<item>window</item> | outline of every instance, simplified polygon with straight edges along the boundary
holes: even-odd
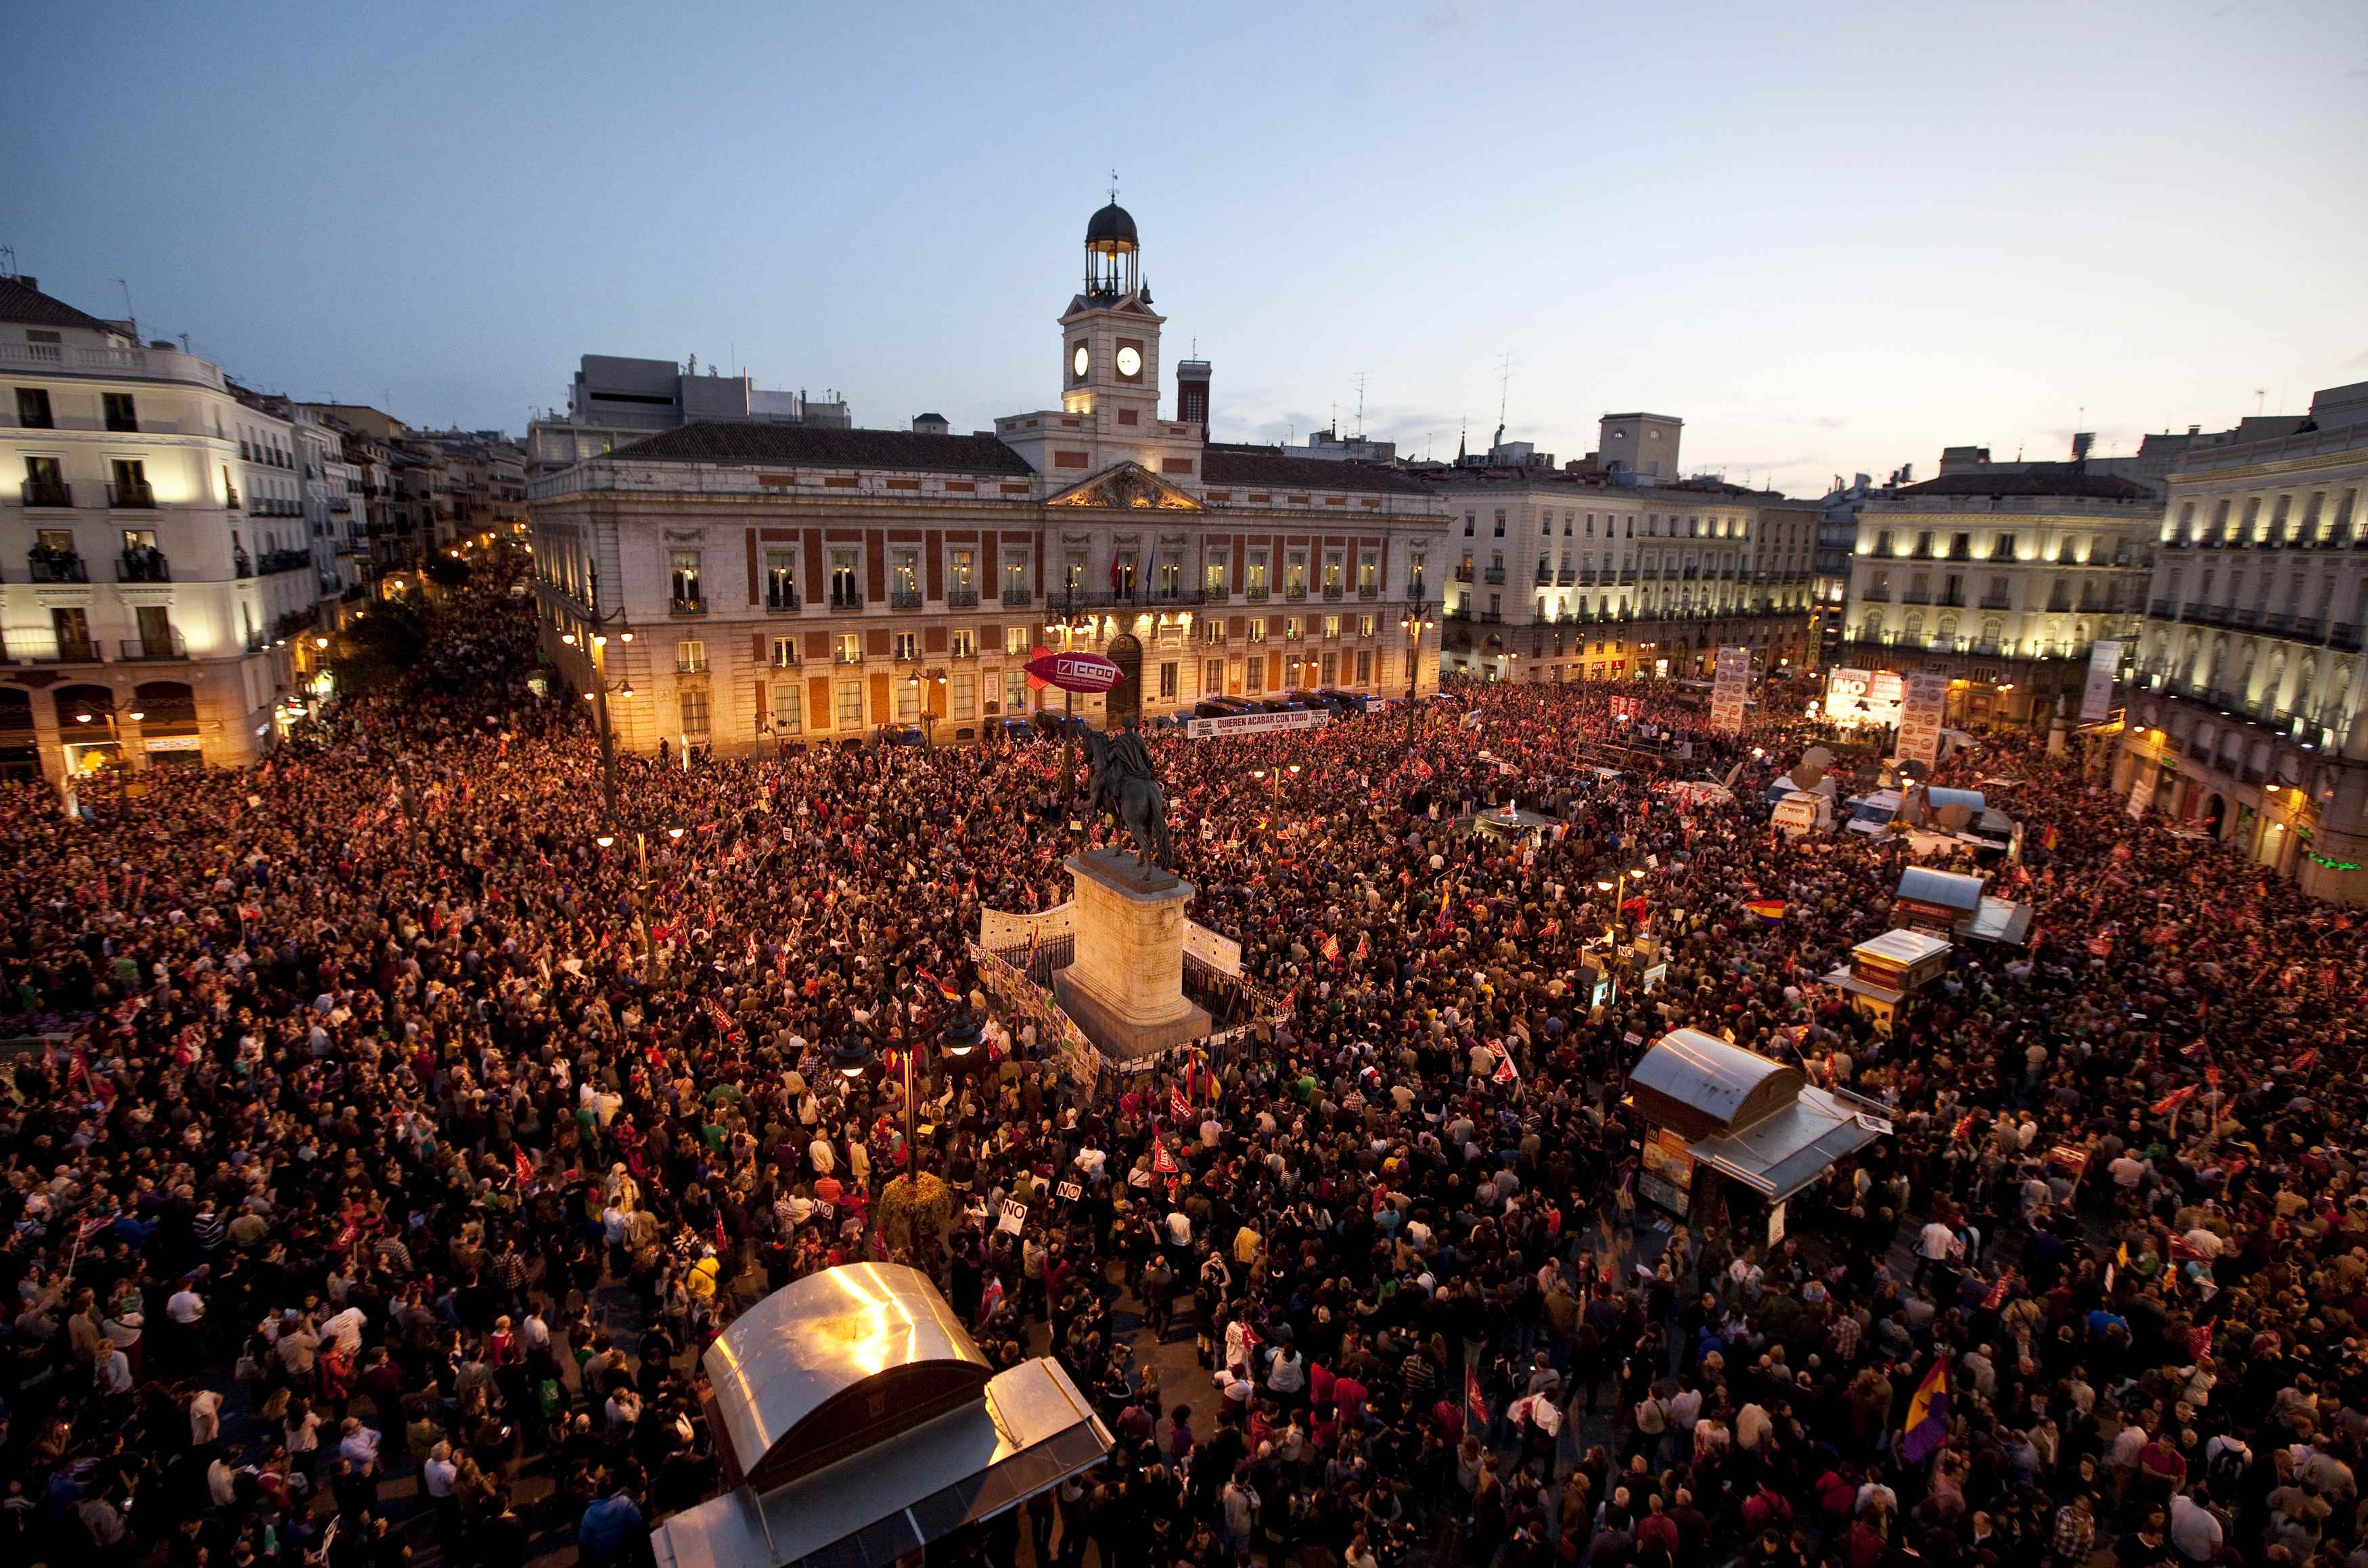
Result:
[[[837,635],[834,656],[835,662],[844,665],[856,665],[860,663],[862,658],[860,635],[853,632],[843,632]]]
[[[1467,509],[1464,518],[1463,533],[1463,537],[1470,538],[1474,536],[1476,520],[1476,511]]]
[[[1158,699],[1165,701],[1173,701],[1178,699],[1179,688],[1179,665],[1174,661],[1164,661],[1158,666]]]
[[[889,582],[892,608],[919,608],[921,600],[918,551],[907,549],[891,551]]]
[[[861,608],[862,597],[859,583],[859,551],[851,550],[833,550],[830,553],[830,593],[832,608],[840,609]]]
[[[139,428],[133,395],[127,393],[107,392],[103,394],[104,424],[107,430],[114,432],[137,432]]]
[[[1227,637],[1226,623],[1223,618],[1215,616],[1206,616],[1201,622],[1201,641],[1207,645],[1221,646],[1225,643]]]
[[[1229,557],[1225,551],[1212,551],[1204,564],[1204,592],[1210,598],[1222,598],[1227,596],[1227,574]]]
[[[1003,710],[1006,714],[1019,714],[1026,710],[1028,703],[1027,676],[1024,670],[1008,670],[1002,675],[1003,699]]]
[[[1294,616],[1286,619],[1284,626],[1283,640],[1287,642],[1293,642],[1302,641],[1304,637],[1304,625],[1301,618]]]
[[[951,657],[957,659],[974,659],[977,655],[976,632],[973,629],[962,628],[953,630],[951,635]]]
[[[771,717],[772,729],[778,733],[791,734],[799,733],[803,727],[801,683],[794,679],[773,682],[770,689],[772,709]]]
[[[773,610],[791,610],[798,608],[794,583],[794,553],[789,551],[768,550],[765,552],[763,569],[763,586],[767,609]]]
[[[975,551],[968,547],[954,547],[949,551],[947,567],[949,596],[960,595],[962,598],[951,602],[974,603],[977,585],[975,580],[976,560]]]
[[[144,462],[135,460],[116,460],[111,464],[113,483],[110,503],[118,506],[147,506],[153,503],[152,494],[144,476]]]
[[[1246,571],[1245,588],[1252,598],[1265,598],[1269,592],[1269,558],[1266,550],[1256,550],[1249,552]]]
[[[898,631],[894,634],[894,657],[900,662],[915,662],[919,658],[919,635],[915,631]]]
[[[1023,657],[1030,653],[1029,629],[1024,626],[1006,626],[1004,630],[1004,653],[1008,656]]]
[[[1172,600],[1181,597],[1182,559],[1179,552],[1163,552],[1157,565],[1156,591],[1160,598]]]
[[[678,694],[681,733],[686,738],[698,739],[706,737],[709,733],[709,694],[702,689],[685,689]]]
[[[968,720],[976,717],[976,699],[977,677],[971,672],[961,672],[951,676],[950,682],[953,716],[959,720]]]
[[[1084,585],[1087,567],[1087,553],[1080,550],[1073,550],[1066,552],[1064,567],[1064,580],[1066,587],[1073,592],[1081,589]]]
[[[1245,639],[1251,643],[1262,643],[1268,640],[1268,619],[1264,617],[1251,617],[1248,621]]]
[[[900,722],[916,722],[920,715],[921,700],[921,687],[908,680],[898,680],[894,685],[894,709],[896,720]]]
[[[81,607],[53,607],[51,610],[53,635],[58,654],[63,659],[85,661],[97,659],[97,651],[90,638],[86,611]]]
[[[844,732],[860,731],[863,723],[862,687],[860,681],[845,680],[837,683],[834,693],[836,727]]]
[[[1417,551],[1410,558],[1407,591],[1410,596],[1417,598],[1422,597],[1425,591],[1425,554]]]
[[[1877,557],[1888,557],[1895,553],[1893,541],[1894,538],[1892,530],[1883,529],[1877,532],[1873,551]]]
[[[1493,537],[1501,538],[1505,536],[1507,522],[1507,510],[1498,507],[1494,514]]]
[[[1023,550],[1005,552],[1003,563],[1003,598],[1006,603],[1026,604],[1029,597],[1029,560],[1027,552]]]
[[[700,603],[700,554],[697,550],[676,549],[669,551],[669,573],[671,598],[676,607],[686,607]]]
[[[683,639],[677,642],[677,673],[689,674],[705,672],[709,667],[707,653],[703,641],[697,639]]]
[[[1356,684],[1368,687],[1373,683],[1373,655],[1371,650],[1360,650],[1355,654]]]
[[[1246,662],[1244,690],[1246,695],[1258,695],[1263,690],[1265,659],[1260,656],[1252,656]]]
[[[49,429],[54,427],[49,393],[45,388],[17,388],[17,417],[20,427],[34,429]]]
[[[1337,640],[1340,633],[1341,619],[1338,614],[1328,614],[1323,617],[1322,625],[1322,636],[1327,640]]]
[[[1308,552],[1305,549],[1292,549],[1286,551],[1284,591],[1287,597],[1304,597],[1307,589]]]
[[[1320,684],[1325,687],[1338,686],[1338,653],[1327,651],[1322,653],[1320,663]]]
[[[1224,682],[1224,661],[1221,658],[1212,658],[1204,662],[1202,674],[1201,695],[1205,697],[1217,695],[1223,692]]]
[[[799,662],[798,642],[794,637],[775,637],[770,640],[770,667],[785,669],[797,667]]]
[[[1357,624],[1357,635],[1363,639],[1371,639],[1376,635],[1378,618],[1373,614],[1369,612],[1359,615]]]

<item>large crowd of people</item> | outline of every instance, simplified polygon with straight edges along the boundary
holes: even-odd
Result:
[[[1140,1076],[1080,1076],[1039,1028],[990,1006],[985,1051],[921,1059],[922,1147],[906,1148],[901,1073],[832,1070],[850,1036],[887,1061],[932,1040],[954,994],[988,1002],[968,951],[984,910],[1041,912],[1067,898],[1064,858],[1111,828],[1073,822],[1057,744],[830,748],[754,758],[620,757],[620,819],[609,818],[586,703],[532,680],[533,626],[494,585],[456,591],[401,690],[347,701],[256,769],[83,780],[71,815],[51,786],[0,798],[0,1023],[40,1038],[0,1085],[6,1312],[0,1524],[9,1559],[272,1568],[641,1562],[651,1525],[723,1484],[697,1355],[741,1305],[814,1268],[890,1256],[928,1269],[992,1359],[1057,1355],[1119,1438],[1109,1461],[944,1551],[985,1562],[1211,1568],[1239,1562],[1799,1568],[1833,1563],[2352,1562],[2363,1540],[2353,1452],[2368,1437],[2368,1198],[2355,1172],[2368,1111],[2351,1036],[2368,933],[2220,847],[2128,816],[2089,752],[1999,734],[1942,764],[1941,782],[1983,778],[2028,833],[1994,890],[2035,905],[2029,947],[1967,945],[1885,1034],[1819,978],[1886,925],[1907,840],[1771,831],[1764,789],[1811,744],[1830,744],[1844,784],[1872,787],[1880,750],[1826,731],[1775,681],[1745,734],[1725,735],[1675,687],[1535,685],[1453,687],[1440,701],[1267,738],[1153,741],[1196,919],[1241,944],[1240,1045]],[[1704,1029],[1888,1106],[1890,1131],[1796,1203],[1783,1240],[1641,1199],[1624,1076],[1647,1042],[1678,1026]],[[946,1233],[893,1240],[877,1220],[882,1185],[916,1160],[956,1195]],[[1594,1004],[1582,959],[1613,927],[1655,942],[1667,981]],[[1562,824],[1541,834],[1472,832],[1473,811],[1516,802]],[[1939,1426],[1907,1433],[1935,1366],[1947,1379]],[[1030,1205],[1019,1236],[992,1222],[1007,1196]],[[1733,800],[1664,785],[1731,775]],[[1199,1347],[1186,1389],[1162,1345]]]

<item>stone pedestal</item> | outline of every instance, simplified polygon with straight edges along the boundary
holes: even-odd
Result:
[[[1070,857],[1064,864],[1074,879],[1075,960],[1053,975],[1058,1003],[1107,1056],[1121,1060],[1148,1054],[1210,1034],[1212,1019],[1181,993],[1187,905],[1196,889],[1167,871],[1139,869],[1133,854],[1107,849]]]

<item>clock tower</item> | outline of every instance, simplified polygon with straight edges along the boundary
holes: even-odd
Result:
[[[1133,427],[1147,434],[1158,419],[1159,381],[1158,335],[1165,320],[1153,311],[1150,291],[1142,278],[1139,240],[1133,218],[1113,201],[1091,215],[1085,240],[1085,285],[1061,318],[1063,407],[1067,413],[1094,415],[1102,433],[1118,437]]]

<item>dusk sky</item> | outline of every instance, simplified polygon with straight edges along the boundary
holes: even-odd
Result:
[[[1638,407],[1683,416],[1685,466],[1815,494],[1833,473],[1933,466],[1945,443],[2058,457],[2080,424],[2123,452],[2146,431],[2304,407],[2315,387],[2368,379],[2368,6],[2327,3],[2076,4],[2043,5],[916,6],[79,6],[13,9],[10,86],[0,106],[0,239],[46,290],[100,315],[122,314],[124,278],[145,335],[180,335],[258,389],[381,404],[414,424],[510,429],[564,397],[578,355],[601,351],[746,367],[764,388],[843,389],[860,425],[898,426],[928,408],[965,430],[1058,400],[1058,315],[1078,280],[1082,232],[1116,167],[1175,361],[1193,346],[1212,363],[1216,437],[1279,441],[1352,415],[1362,371],[1367,433],[1452,457],[1463,425],[1483,447],[1497,419],[1500,357],[1510,353],[1508,432],[1568,460],[1593,449],[1599,414]]]

